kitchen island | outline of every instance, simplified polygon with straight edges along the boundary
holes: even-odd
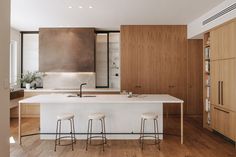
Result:
[[[183,101],[170,95],[160,94],[139,95],[129,98],[125,95],[116,94],[114,95],[98,95],[79,97],[75,97],[75,95],[67,94],[49,94],[45,95],[39,95],[19,101],[19,140],[21,144],[22,133],[21,126],[21,105],[26,104],[40,104],[40,139],[53,139],[56,137],[52,134],[55,133],[56,123],[56,118],[58,114],[65,113],[73,113],[75,116],[75,127],[76,133],[86,133],[87,129],[88,115],[95,112],[101,112],[105,113],[106,117],[106,131],[109,139],[137,139],[140,135],[131,133],[139,133],[140,129],[140,124],[141,114],[147,112],[157,112],[159,116],[158,119],[159,128],[158,129],[159,133],[163,133],[163,105],[168,105],[168,103],[176,103],[180,104],[181,116],[181,143],[183,143]],[[153,132],[153,122],[147,122],[146,132]],[[99,132],[100,123],[94,123],[94,132]],[[68,132],[68,128],[67,123],[63,124],[62,132]],[[85,135],[77,135],[77,139],[84,139]],[[162,134],[159,138],[163,139]]]

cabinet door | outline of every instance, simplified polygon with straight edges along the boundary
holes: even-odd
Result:
[[[202,99],[203,93],[203,78],[202,70],[203,66],[203,54],[202,49],[203,45],[202,40],[190,39],[192,40],[188,40],[188,73],[187,71],[188,76],[187,80],[188,84],[187,102],[187,114],[202,114],[203,109],[202,106],[203,108],[202,102],[203,104],[203,97]]]
[[[226,108],[230,110],[236,111],[236,90],[236,59],[227,59],[229,60],[224,60],[220,61],[221,81],[221,103],[222,107]]]
[[[210,49],[211,47],[210,52],[210,57],[212,61],[215,60],[216,60],[220,59],[220,53],[222,48],[221,44],[222,45],[221,41],[222,37],[222,29],[220,26],[220,28],[212,30],[210,33],[210,47],[211,45]]]
[[[234,140],[234,131],[235,113],[219,108],[215,106],[213,106],[212,115],[212,128],[218,132]]]
[[[210,78],[211,83],[210,100],[211,104],[218,105],[220,104],[220,83],[219,85],[220,81],[220,62],[218,61],[212,61],[210,65],[211,78]]]
[[[219,46],[221,46],[220,50],[221,50],[220,54],[220,58],[223,59],[227,59],[236,57],[236,43],[235,45],[236,41],[236,22],[232,22],[228,24],[227,24],[223,26],[222,26],[221,30],[222,38],[219,38],[220,42],[221,40],[221,45]]]
[[[124,90],[131,91],[135,93],[138,93],[140,89],[140,86],[138,82],[139,80],[138,81],[139,62],[138,64],[139,56],[139,50],[143,48],[137,43],[137,38],[135,34],[135,32],[129,31],[127,30],[129,29],[121,29],[121,72],[122,70],[121,77],[121,89]],[[129,44],[126,43],[129,41]]]

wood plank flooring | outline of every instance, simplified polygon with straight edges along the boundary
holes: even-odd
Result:
[[[236,157],[236,150],[234,149],[234,145],[221,137],[202,128],[202,120],[199,118],[184,118],[184,145],[180,145],[180,137],[175,135],[165,135],[163,141],[161,141],[161,152],[155,146],[147,145],[145,146],[143,152],[140,148],[137,140],[110,140],[105,148],[105,152],[103,152],[101,147],[89,147],[88,151],[85,150],[85,141],[78,140],[75,146],[74,151],[72,151],[70,146],[66,147],[58,147],[56,152],[54,152],[54,140],[39,140],[39,135],[28,137],[23,138],[22,143],[23,141],[22,147],[16,143],[11,145],[10,152],[12,157]],[[180,134],[180,118],[176,117],[172,117],[168,119],[164,119],[165,123],[164,129],[165,133],[174,134]],[[23,123],[22,127],[24,132],[37,132],[39,125],[39,118],[26,118],[28,119],[23,119]],[[12,135],[16,141],[17,139],[17,119],[11,119],[11,137]]]

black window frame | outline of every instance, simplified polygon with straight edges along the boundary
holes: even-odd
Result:
[[[110,68],[109,70],[109,52],[110,54],[109,47],[109,43],[110,45],[109,38],[109,34],[112,33],[120,33],[120,31],[95,31],[96,36],[98,34],[107,34],[107,86],[97,86],[96,84],[96,88],[109,88],[110,87],[109,74],[110,76],[109,72]],[[96,44],[95,46],[95,54],[96,52]],[[95,60],[96,62],[96,57]],[[96,67],[96,64],[95,65]]]

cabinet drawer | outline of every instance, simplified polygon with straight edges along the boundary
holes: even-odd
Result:
[[[216,131],[233,140],[235,139],[235,135],[234,131],[235,129],[234,122],[236,122],[235,119],[235,113],[231,111],[218,107],[214,105],[211,106],[213,106],[212,113],[212,128]]]

